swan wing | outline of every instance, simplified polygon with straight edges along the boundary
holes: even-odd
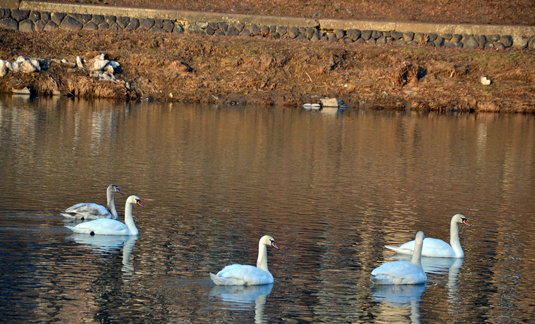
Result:
[[[396,261],[394,262],[386,263],[377,268],[372,271],[371,281],[376,284],[419,284],[424,283],[428,280],[423,270],[409,262],[401,261]]]
[[[62,215],[67,217],[74,218],[94,219],[103,218],[113,218],[113,217],[109,210],[105,207],[101,205],[94,203],[80,203],[67,208]],[[67,215],[72,215],[70,216],[65,216]]]
[[[246,265],[235,264],[227,266],[215,275],[211,274],[212,279],[216,285],[261,285],[273,283],[273,276],[268,272],[261,270],[254,266]]]
[[[73,227],[71,226],[65,226],[70,229],[76,233],[94,234],[105,235],[132,235],[131,233],[125,224],[115,220],[103,218],[79,224]]]
[[[431,238],[425,238],[423,242],[422,252],[422,256],[429,257],[456,257],[455,253],[451,246],[447,243],[442,240]],[[412,254],[414,250],[415,241],[414,240],[404,244],[399,247],[385,246],[385,247],[394,251],[401,254]]]

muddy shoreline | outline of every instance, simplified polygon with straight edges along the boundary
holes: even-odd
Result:
[[[121,64],[120,72],[115,76],[124,82],[99,81],[84,70],[52,63],[47,70],[32,74],[10,73],[0,79],[0,92],[10,93],[14,89],[33,87],[40,97],[59,92],[63,95],[87,98],[107,98],[125,100],[148,100],[247,105],[280,105],[300,107],[305,103],[314,103],[325,97],[339,98],[352,108],[434,111],[497,112],[535,113],[535,57],[533,53],[516,50],[495,51],[497,50],[434,48],[427,46],[374,45],[303,41],[190,35],[157,35],[145,32],[112,32],[65,31],[24,33],[0,29],[0,59],[15,60],[18,56],[75,61],[77,56],[88,60],[102,53]],[[482,76],[488,77],[493,83],[485,87],[480,81]]]

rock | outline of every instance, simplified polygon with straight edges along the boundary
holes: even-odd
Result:
[[[47,23],[51,20],[51,16],[50,12],[40,12],[41,20],[42,21],[46,24]]]
[[[376,40],[376,44],[382,45],[386,44],[386,39],[385,37],[381,37]]]
[[[294,39],[296,40],[307,40],[308,42],[308,39],[305,34],[301,34]]]
[[[340,29],[336,29],[335,31],[334,29],[334,35],[335,35],[337,39],[343,39],[345,35],[345,31]]]
[[[455,44],[451,41],[445,41],[444,43],[444,47],[451,48],[455,47]]]
[[[488,41],[492,42],[496,42],[496,41],[500,40],[500,35],[494,34],[495,35],[490,35],[486,38],[488,38]]]
[[[138,29],[140,26],[140,24],[139,19],[135,18],[132,18],[129,23],[125,28],[126,31],[130,31]],[[176,27],[175,25],[174,27]],[[183,32],[183,29],[182,30]]]
[[[0,19],[6,18],[10,17],[10,9],[0,9]]]
[[[216,36],[225,36],[225,33],[224,32],[220,30],[216,30],[214,34]]]
[[[290,29],[289,27],[287,34],[288,32],[288,36],[292,39],[295,38],[300,34],[299,29],[295,27],[291,27]]]
[[[92,21],[96,24],[98,25],[104,22],[105,20],[104,15],[93,15],[92,17]]]
[[[396,39],[395,44],[400,45],[406,45],[407,43],[405,40],[401,39],[398,40],[397,41]]]
[[[148,30],[154,26],[155,24],[155,23],[154,19],[147,18],[140,20],[140,25],[144,30]],[[198,27],[194,24],[193,24],[189,26],[191,27],[192,26]]]
[[[287,32],[287,27],[283,26],[278,26],[277,28],[277,32],[282,36],[284,36]]]
[[[347,31],[347,36],[353,40],[354,41],[358,40],[360,38],[361,34],[360,30],[356,29],[351,29]]]
[[[51,31],[56,30],[59,26],[53,21],[51,20],[45,25],[44,30],[45,31]]]
[[[406,43],[407,42],[413,41],[414,37],[415,34],[412,32],[406,32],[404,33],[403,34],[403,39]]]
[[[362,39],[366,40],[366,41],[370,39],[372,34],[372,31],[368,30],[364,30],[366,31],[362,31],[361,36]]]
[[[403,38],[404,34],[401,32],[393,31],[391,32],[390,33],[390,37],[391,37],[395,40],[397,40]]]
[[[513,44],[513,40],[512,36],[508,35],[504,35],[502,36],[501,36],[499,41],[506,47],[511,47]]]
[[[260,29],[260,34],[263,36],[267,36],[270,32],[270,28],[267,26],[261,26]]]
[[[27,33],[35,31],[35,25],[33,21],[29,19],[27,19],[19,23],[19,31],[23,32],[27,32]]]
[[[322,107],[345,107],[345,103],[341,100],[336,98],[322,98],[324,99],[320,99],[320,100]]]
[[[338,38],[337,38],[336,34],[332,33],[328,33],[327,36],[328,41],[333,42],[338,42]]]
[[[18,30],[18,22],[15,20],[11,18],[5,18],[7,19],[0,20],[0,28],[6,29],[17,30]]]
[[[12,10],[11,11],[11,17],[17,21],[19,22],[23,20],[28,19],[30,15],[30,11],[28,10],[22,10],[14,9]]]
[[[445,41],[443,37],[438,36],[435,40],[434,42],[437,47],[441,47],[444,46],[444,41]]]
[[[452,42],[455,43],[459,43],[462,39],[462,35],[458,34],[454,34],[451,39]]]
[[[452,39],[452,35],[451,33],[447,33],[443,35],[443,38],[447,41],[451,40]]]
[[[98,25],[92,21],[91,21],[82,27],[84,28],[82,29],[86,30],[90,30],[95,31],[93,30],[98,30]]]
[[[40,20],[35,23],[35,30],[38,31],[43,31],[46,25],[46,23],[44,21]]]
[[[218,28],[223,31],[226,32],[228,31],[229,27],[227,23],[220,22],[219,24],[218,22]]]
[[[470,49],[474,49],[478,47],[479,45],[475,38],[471,36],[468,36],[464,41],[464,47]]]
[[[528,45],[528,49],[533,50],[535,50],[535,36],[533,37],[532,37],[531,41],[529,41]]]
[[[108,23],[105,22],[100,24],[99,23],[98,28],[100,30],[108,30],[110,27]]]
[[[106,15],[105,17],[104,15],[105,22],[109,24],[110,25],[114,24],[115,22],[116,24],[117,17],[112,15]]]
[[[81,14],[75,13],[70,15],[74,18],[83,24],[85,24],[89,22],[92,18],[92,15],[90,14]]]
[[[168,20],[164,20],[162,30],[163,28],[166,32],[170,33],[172,32],[174,27],[174,23],[172,21]]]
[[[60,25],[64,18],[65,18],[66,14],[65,13],[61,13],[55,12],[51,14],[51,22],[52,20],[55,24],[56,22],[56,26]]]
[[[354,42],[351,38],[345,37],[344,36],[343,41],[344,43],[349,44]]]
[[[240,33],[245,27],[245,24],[241,23],[240,23],[236,25],[236,27]]]
[[[258,35],[260,35],[260,29],[256,24],[252,24],[250,27],[250,31],[253,36]]]
[[[130,17],[118,17],[117,20],[117,24],[123,29],[127,27],[130,23]]]
[[[39,11],[31,11],[29,18],[30,19],[35,23],[36,22],[40,20],[41,20],[41,15]]]
[[[382,32],[378,31],[373,31],[371,36],[373,39],[377,39],[381,37],[383,34]]]
[[[479,35],[477,38],[478,43],[481,48],[485,48],[486,42],[487,44],[487,39],[485,35]]]
[[[239,36],[244,37],[250,37],[251,35],[251,31],[250,33],[249,29],[244,29],[240,32]]]
[[[184,26],[179,23],[175,23],[174,26],[174,28],[172,32],[174,33],[183,34],[185,31]]]
[[[312,27],[308,28],[307,28],[305,33],[308,39],[312,39],[317,32],[317,29],[315,28],[310,28]]]
[[[271,35],[273,39],[280,39],[280,35],[279,33],[275,31],[276,32],[272,32]]]
[[[227,35],[230,36],[237,36],[239,35],[239,31],[236,27],[232,26],[228,29]]]
[[[109,29],[113,31],[118,31],[122,30],[120,26],[116,23],[115,23],[111,25]],[[158,27],[154,27],[154,28],[150,30],[154,32],[154,30],[153,29]]]
[[[60,28],[64,29],[73,30],[81,30],[83,27],[82,23],[81,23],[72,17],[70,16],[66,16],[63,20],[60,25]]]
[[[505,50],[505,48],[506,48],[504,44],[500,42],[495,42],[494,44],[494,48],[498,50]]]
[[[83,67],[83,62],[84,62],[83,58],[82,58],[78,56],[77,55],[76,62],[76,66],[80,69],[84,68]]]
[[[214,29],[209,26],[208,26],[205,31],[207,35],[214,35],[215,31]]]
[[[438,35],[434,33],[429,33],[431,34],[428,34],[429,41],[433,41],[433,42],[437,39]]]
[[[527,48],[528,44],[529,38],[524,37],[520,36],[517,36],[513,37],[513,47],[519,49],[523,49]]]

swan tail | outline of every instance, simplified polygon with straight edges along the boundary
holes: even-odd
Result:
[[[398,247],[389,246],[385,246],[385,248],[395,251],[396,253],[403,254],[412,254],[413,252],[412,250],[406,249],[402,249]]]
[[[233,280],[218,276],[211,273],[210,272],[210,276],[215,285],[240,285],[240,283],[237,283]]]

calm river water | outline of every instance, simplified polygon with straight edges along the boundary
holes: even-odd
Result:
[[[535,117],[518,115],[427,114],[347,110],[312,112],[299,109],[230,107],[145,103],[82,102],[63,99],[28,99],[13,97],[0,97],[0,322],[128,323],[267,323],[346,322],[433,323],[520,322],[535,318],[535,216]],[[424,259],[429,281],[426,286],[371,288],[369,272],[394,256],[384,245],[398,245],[412,239],[418,229],[430,237],[449,240],[449,221],[455,213],[463,213],[473,226],[459,229],[465,260]],[[127,195],[139,195],[146,208],[134,208],[134,218],[140,233],[139,238],[72,235],[59,212],[76,203],[89,201],[105,204],[105,189],[114,182],[127,194],[115,198],[122,216]],[[232,263],[255,264],[259,237],[272,234],[281,250],[268,250],[269,268],[276,280],[273,285],[247,288],[214,286],[208,275]]]

